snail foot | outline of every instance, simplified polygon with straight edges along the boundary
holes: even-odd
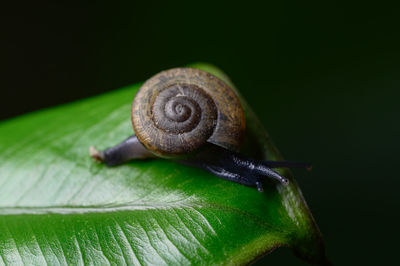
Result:
[[[97,150],[94,146],[90,146],[89,151],[90,155],[94,160],[94,161],[99,163],[104,161],[104,153]]]

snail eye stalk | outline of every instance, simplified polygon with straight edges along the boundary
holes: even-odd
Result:
[[[205,169],[206,170],[221,178],[249,186],[257,187],[260,192],[262,191],[262,180],[266,177],[277,181],[284,185],[289,185],[289,180],[272,169],[272,168],[293,167],[310,168],[312,164],[300,162],[280,161],[270,161],[256,160],[213,144],[209,143],[195,154],[183,160],[178,160],[180,163]]]

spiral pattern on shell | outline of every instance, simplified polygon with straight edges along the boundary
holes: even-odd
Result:
[[[158,128],[168,133],[181,134],[189,132],[192,134],[197,134],[196,130],[205,130],[204,134],[210,136],[214,128],[217,117],[217,112],[216,107],[212,99],[200,88],[194,85],[182,84],[174,84],[161,92],[156,98],[152,107],[153,121]]]
[[[244,130],[244,115],[239,102],[234,94],[226,84],[210,74],[201,70],[186,68],[179,68],[162,72],[151,78],[141,87],[132,104],[132,122],[135,133],[141,143],[150,151],[160,156],[169,157],[190,153],[203,145],[208,141],[224,147],[234,149],[240,144]],[[238,115],[230,114],[233,109]],[[225,108],[230,104],[233,108]],[[221,133],[226,135],[221,139]],[[228,138],[237,138],[232,141]],[[222,105],[221,100],[226,102]],[[222,125],[226,128],[221,129]],[[215,136],[216,132],[220,133]]]

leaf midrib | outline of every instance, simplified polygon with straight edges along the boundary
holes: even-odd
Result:
[[[200,208],[212,208],[216,210],[222,210],[237,214],[241,216],[245,216],[257,224],[265,228],[277,230],[282,232],[284,231],[275,227],[249,212],[232,207],[215,203],[207,203],[196,200],[189,200],[185,199],[169,202],[143,202],[139,203],[137,202],[118,204],[88,205],[79,205],[41,206],[28,207],[24,206],[12,207],[0,207],[0,216],[35,215],[81,215],[97,213],[129,212],[139,211],[154,210],[182,209],[183,208],[193,209]]]

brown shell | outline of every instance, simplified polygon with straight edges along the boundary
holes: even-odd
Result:
[[[174,157],[192,152],[208,142],[218,145],[230,150],[238,151],[243,139],[245,130],[245,116],[239,100],[233,91],[221,80],[209,73],[198,69],[186,68],[176,68],[161,72],[148,80],[144,83],[133,100],[131,118],[135,133],[141,143],[149,150],[158,156],[167,157]]]

